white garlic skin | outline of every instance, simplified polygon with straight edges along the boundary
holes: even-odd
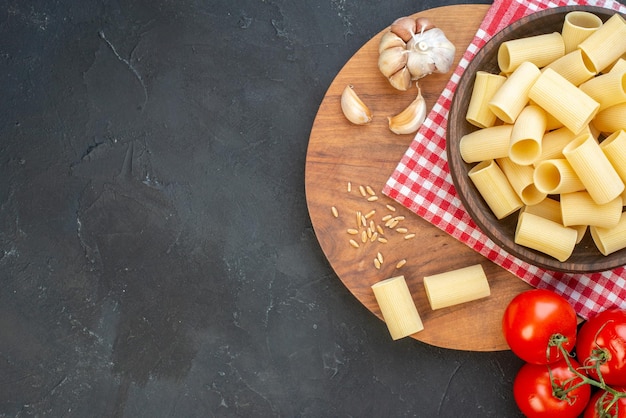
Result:
[[[406,90],[411,86],[411,81],[419,79],[433,73],[448,73],[454,61],[456,49],[453,43],[449,41],[442,30],[435,27],[427,18],[417,18],[403,17],[396,20],[390,27],[390,31],[382,36],[379,46],[379,60],[378,65],[381,72],[390,82],[393,87],[399,90]],[[405,75],[407,68],[410,76]]]
[[[378,65],[379,69],[384,76],[388,78],[405,67],[407,66],[409,54],[404,47],[396,46],[384,50],[379,54]]]
[[[415,80],[435,72],[440,73],[445,73],[449,71],[453,63],[456,50],[455,46],[449,41],[442,30],[438,28],[434,28],[415,35],[408,43],[406,47],[408,52],[407,66],[412,75],[412,79]]]
[[[390,27],[390,31],[394,33],[400,37],[403,41],[408,42],[411,38],[417,31],[417,24],[416,20],[410,17],[406,16],[397,19],[392,23]]]
[[[406,49],[406,43],[397,35],[393,32],[389,31],[384,34],[381,38],[379,45],[379,51],[378,49],[379,54],[385,50],[394,47],[401,47]]]

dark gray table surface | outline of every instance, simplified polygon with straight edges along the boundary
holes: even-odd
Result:
[[[335,75],[360,46],[398,17],[455,1],[157,0],[1,0],[0,5],[0,69],[2,76],[0,147],[0,417],[274,417],[435,417],[518,417],[512,394],[512,381],[521,363],[511,352],[479,353],[441,349],[410,339],[392,341],[384,324],[361,305],[340,282],[320,249],[307,212],[304,184],[304,169],[308,139],[318,106]]]

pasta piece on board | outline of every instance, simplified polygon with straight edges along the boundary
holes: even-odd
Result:
[[[434,310],[468,302],[490,296],[490,289],[488,281],[484,271],[480,263],[472,266],[424,277],[423,281],[428,299],[431,307]]]
[[[396,340],[408,336],[423,330],[424,327],[409,289],[404,276],[397,276],[378,282],[371,286],[388,329],[393,340]]]

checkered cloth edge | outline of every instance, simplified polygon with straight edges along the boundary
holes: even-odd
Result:
[[[536,288],[546,288],[561,294],[569,301],[580,316],[586,318],[600,311],[615,307],[626,309],[626,269],[621,267],[614,270],[589,274],[571,274],[544,270],[516,258],[499,247],[480,230],[467,213],[457,195],[449,173],[445,148],[447,119],[452,97],[461,76],[471,60],[485,43],[499,31],[511,23],[527,15],[540,10],[568,5],[591,5],[626,12],[626,7],[615,1],[550,1],[496,0],[489,9],[483,21],[438,100],[383,188],[383,193],[447,233]]]

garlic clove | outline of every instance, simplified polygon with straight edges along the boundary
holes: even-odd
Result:
[[[392,117],[388,117],[389,127],[391,131],[398,135],[415,133],[423,123],[426,117],[426,103],[421,93],[421,91],[418,86],[418,95],[402,112]]]
[[[411,85],[411,74],[406,66],[401,69],[395,73],[391,75],[388,79],[391,85],[398,90],[403,91],[408,90]]]
[[[417,27],[416,20],[410,17],[407,16],[396,19],[391,25],[390,30],[401,38],[405,42],[409,41],[416,32]]]
[[[370,110],[358,96],[354,90],[352,85],[348,85],[344,89],[341,96],[341,107],[345,117],[352,123],[358,125],[362,125],[371,122],[372,118],[372,114]]]
[[[387,49],[395,47],[399,47],[406,48],[406,43],[397,35],[392,31],[387,32],[381,37],[379,45],[379,55],[383,51]]]
[[[407,65],[407,52],[405,48],[398,46],[399,47],[394,47],[383,50],[379,55],[378,64],[379,69],[385,77],[389,77]]]
[[[421,33],[428,30],[435,28],[435,26],[429,19],[424,17],[421,17],[416,19],[416,29],[415,33]]]
[[[413,80],[416,80],[426,76],[436,71],[436,66],[432,58],[431,54],[413,51],[408,55],[407,64],[407,68],[411,75]]]

